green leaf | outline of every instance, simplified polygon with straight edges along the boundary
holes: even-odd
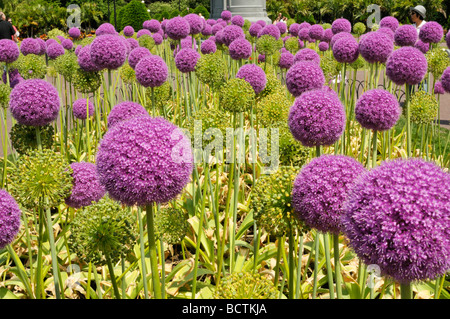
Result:
[[[0,290],[0,299],[18,299],[18,297],[14,295],[11,291],[4,287],[1,287]]]

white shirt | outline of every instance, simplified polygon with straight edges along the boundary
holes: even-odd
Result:
[[[416,28],[417,34],[419,34],[421,26],[422,28],[423,26],[426,22],[425,20],[422,20],[420,24],[418,25],[414,24],[412,25]]]

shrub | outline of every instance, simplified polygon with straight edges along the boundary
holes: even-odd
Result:
[[[129,4],[124,7],[123,12],[121,19],[121,24],[125,26],[126,25],[130,25],[136,30],[142,30],[143,22],[150,19],[146,6],[141,2],[137,0],[132,0]]]

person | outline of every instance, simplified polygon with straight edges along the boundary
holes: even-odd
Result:
[[[282,13],[279,13],[276,19],[273,23],[274,24],[279,23],[282,18]]]
[[[413,23],[413,25],[416,29],[417,33],[419,34],[420,29],[426,22],[425,20],[426,16],[426,10],[423,6],[419,5],[418,6],[410,8],[410,18]]]
[[[0,12],[0,39],[12,39],[15,41],[17,41],[16,32],[13,27],[12,24],[7,21],[6,22],[6,17],[4,13],[2,12]]]
[[[11,37],[13,41],[14,40],[16,43],[17,41],[17,40],[20,35],[20,34],[16,27],[12,24],[12,20],[11,17],[8,17],[7,20],[12,25],[14,30],[15,30],[16,33],[14,34],[16,35]]]
[[[286,24],[287,24],[287,17],[283,17],[281,21],[282,22]]]

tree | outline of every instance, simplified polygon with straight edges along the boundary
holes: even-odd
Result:
[[[128,25],[132,26],[136,31],[142,29],[143,22],[150,19],[150,17],[146,7],[141,1],[136,0],[132,0],[129,4],[125,6],[121,19],[122,26],[126,26]]]

